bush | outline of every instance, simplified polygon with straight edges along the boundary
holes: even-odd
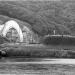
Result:
[[[60,36],[56,35],[54,36],[52,36],[44,37],[43,42],[43,44],[50,45],[75,45],[75,37],[66,36],[58,35]]]
[[[32,58],[40,58],[38,57],[43,58],[75,58],[75,51],[73,50],[62,50],[64,49],[60,50],[56,49],[51,49],[46,46],[44,47],[40,47],[40,49],[37,45],[37,47],[33,46],[35,47],[28,46],[30,47],[26,46],[28,47],[24,46],[26,47],[21,46],[23,47],[19,46],[16,46],[18,47],[12,46],[14,47],[9,47],[5,48],[7,47],[3,48],[2,47],[2,51],[1,49],[2,53],[6,53],[4,54],[6,55],[2,54],[2,56],[9,57],[20,57],[21,58],[22,57],[27,58],[25,57]]]

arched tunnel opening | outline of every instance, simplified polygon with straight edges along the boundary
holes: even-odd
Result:
[[[11,41],[9,42],[14,42],[15,43],[20,41],[20,38],[16,30],[17,29],[12,28],[10,29],[9,30],[6,35],[6,37]]]

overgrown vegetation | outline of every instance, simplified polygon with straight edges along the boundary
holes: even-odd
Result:
[[[9,39],[0,35],[0,44],[7,43],[11,42],[10,41]]]
[[[27,47],[19,46],[15,46],[11,47],[5,47],[1,49],[3,50],[0,50],[5,52],[2,52],[6,54],[2,54],[1,52],[1,55],[5,57],[11,57],[9,58],[14,57],[12,58],[16,57],[20,57],[21,58],[22,57],[27,58],[25,57],[30,58],[40,58],[38,57],[43,58],[75,58],[75,51],[73,50],[69,50],[59,49],[61,50],[57,49],[51,49],[46,46],[47,47],[43,46],[40,47],[38,46],[33,47],[29,46],[30,47],[26,46]]]
[[[75,8],[75,2],[74,0],[68,1],[62,0],[60,1],[1,1],[0,4],[0,13],[1,15],[5,15],[10,17],[15,18],[28,23],[30,24],[34,32],[35,32],[39,35],[43,36],[49,34],[53,34],[53,30],[56,30],[56,34],[66,34],[75,35],[75,11],[74,12]]]
[[[37,35],[38,33],[38,38],[39,36],[42,40],[42,37],[49,34],[49,35],[53,35],[54,33],[53,34],[54,29],[56,32],[55,34],[63,34],[67,35],[66,34],[75,36],[75,1],[73,0],[62,0],[60,1],[0,1],[0,24],[2,24],[6,22],[7,20],[14,19],[18,22],[21,27],[23,27],[20,25],[26,25],[32,29]],[[18,56],[19,54],[22,55],[29,57],[38,57],[36,56],[41,57],[60,57],[58,58],[62,57],[71,58],[71,57],[73,58],[74,57],[75,59],[75,51],[66,50],[59,51],[55,50],[51,50],[49,47],[49,50],[46,46],[46,48],[30,48],[30,52],[29,49],[26,49],[26,50],[22,48],[21,50],[21,48],[17,49],[13,48],[12,49],[10,48],[5,50],[11,50],[7,53],[11,55],[8,56]],[[50,38],[50,37],[48,37],[49,39],[46,40],[47,43],[51,43],[52,41],[53,45],[55,44],[60,44],[60,42],[64,44],[64,45],[68,44],[69,45],[75,45],[75,38],[58,38],[56,39],[52,37],[51,36],[51,41]],[[22,49],[24,50],[22,53]],[[18,49],[18,54],[17,52]],[[53,46],[52,48],[54,48]],[[56,40],[56,43],[55,42]]]
[[[59,35],[55,36],[48,36],[43,38],[45,39],[42,39],[42,43],[46,45],[59,45],[68,46],[66,45],[70,46],[74,46],[75,44],[75,37],[70,36],[66,35]]]

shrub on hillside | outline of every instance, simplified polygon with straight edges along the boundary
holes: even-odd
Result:
[[[66,36],[60,35],[59,36],[57,35],[53,36],[43,37],[45,38],[41,41],[43,41],[43,44],[50,45],[64,45],[62,46],[67,45],[75,45],[75,37]]]
[[[1,53],[2,55],[6,57],[11,57],[9,58],[14,57],[20,57],[21,58],[22,57],[27,58],[25,57],[32,58],[40,58],[38,57],[43,58],[75,58],[75,51],[73,50],[62,50],[64,49],[60,50],[54,49],[56,50],[52,49],[49,49],[41,47],[40,49],[37,47],[24,47],[18,46],[20,47],[9,47],[3,48],[1,49],[4,54],[5,52],[5,55]]]

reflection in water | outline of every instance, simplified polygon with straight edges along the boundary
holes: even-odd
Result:
[[[8,64],[7,62],[11,63],[16,62],[21,62],[30,61],[41,60],[37,58],[38,59],[35,59],[31,58],[30,60],[27,58],[14,58],[16,59],[12,58],[2,58],[0,61],[0,73],[3,73],[1,74],[6,73],[12,73],[10,74],[14,73],[18,73],[18,74],[22,73],[26,75],[30,75],[33,74],[31,75],[35,74],[33,75],[40,74],[46,74],[44,73],[48,70],[47,69],[44,65],[34,64],[20,64],[22,63],[18,64],[14,63],[16,64]],[[7,63],[5,64],[2,63]]]
[[[36,61],[42,61],[40,57],[40,60],[39,58],[35,59],[31,58],[32,59],[28,58],[30,59],[26,58],[4,58],[0,59],[0,73],[5,74],[9,74],[7,73],[12,74],[19,74],[32,75],[69,75],[67,74],[71,75],[75,75],[75,65],[67,65],[63,64],[65,65],[60,65],[58,64],[59,65],[55,64],[29,64],[31,63],[27,64],[23,64],[27,61],[28,62],[33,61],[31,62]],[[17,62],[21,62],[18,64],[15,63]],[[14,61],[15,64],[9,64],[12,63],[13,63]],[[2,64],[5,63],[7,64]],[[8,61],[9,63],[7,63]],[[24,63],[21,63],[22,62]]]

